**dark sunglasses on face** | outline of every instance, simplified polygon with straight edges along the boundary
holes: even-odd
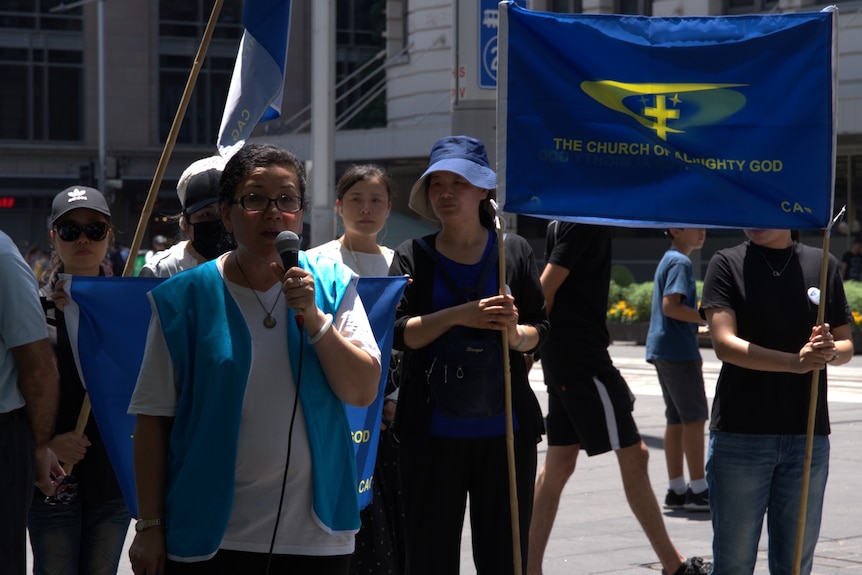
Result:
[[[74,476],[64,476],[53,495],[49,496],[44,499],[44,503],[52,506],[68,504],[77,498],[78,493],[77,491],[78,487],[77,480]]]
[[[103,222],[98,222],[80,225],[69,222],[53,226],[62,241],[71,242],[77,240],[82,232],[83,232],[90,241],[102,241],[107,235],[109,227],[107,223]]]

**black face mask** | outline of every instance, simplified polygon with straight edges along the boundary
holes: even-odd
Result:
[[[208,260],[211,260],[225,252],[234,249],[236,245],[231,235],[227,233],[221,221],[208,221],[191,224],[194,231],[194,238],[192,245],[197,252]]]

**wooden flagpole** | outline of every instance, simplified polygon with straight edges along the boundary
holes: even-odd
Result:
[[[213,34],[216,23],[224,0],[216,0],[214,5],[191,70],[178,108],[162,152],[136,231],[124,269],[123,277],[130,277],[133,271],[136,254],[140,248],[145,231],[171,155],[195,85]]]
[[[82,404],[76,424],[74,434],[79,437],[83,436],[87,425],[91,410],[91,405],[89,395],[85,392],[84,398]],[[64,473],[71,476],[74,464],[70,463],[65,463],[63,467]]]
[[[513,406],[512,397],[508,335],[506,330],[501,331],[503,364],[506,443],[508,467],[508,476],[512,530],[513,556],[513,574],[522,575],[522,565],[520,535],[519,508],[517,494],[517,482],[515,460],[513,421],[512,410]],[[504,236],[504,219],[500,216],[497,204],[494,200],[490,200],[495,212],[495,225],[497,233],[498,243],[499,294],[506,295],[506,277]]]
[[[797,530],[792,571],[792,575],[800,575],[802,552],[803,551],[811,467],[813,455],[813,445],[819,388],[820,370],[815,368],[812,372],[805,448],[803,464],[803,470],[799,514],[797,520]],[[821,325],[825,318],[825,306],[828,283],[828,268],[830,240],[830,236],[833,225],[842,217],[845,211],[845,206],[824,231],[822,246],[823,251],[820,275],[820,297],[817,314],[816,325]]]
[[[206,27],[168,136],[153,179],[148,194],[124,268],[123,277],[130,277],[134,269],[134,263],[150,218],[157,194],[160,187],[171,155],[195,85],[212,37],[224,0],[216,0]],[[75,429],[75,435],[83,436],[90,414],[91,406],[88,394],[84,398]],[[72,473],[73,465],[68,464],[64,467],[64,471],[68,476]]]

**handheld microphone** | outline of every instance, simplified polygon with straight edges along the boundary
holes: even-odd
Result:
[[[286,230],[279,233],[275,242],[275,246],[281,258],[283,266],[285,270],[298,266],[298,253],[300,246],[300,239],[294,232]],[[295,313],[295,320],[300,331],[302,331],[304,323],[304,316],[299,313]]]

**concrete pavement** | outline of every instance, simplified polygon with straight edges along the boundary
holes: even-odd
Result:
[[[610,454],[590,458],[582,453],[576,471],[564,490],[559,511],[544,560],[544,575],[660,573],[661,568],[644,535],[625,501],[616,458]],[[862,464],[862,356],[856,356],[848,365],[829,369],[829,393],[832,428],[831,474],[828,482],[822,529],[813,569],[815,575],[862,574],[862,500],[859,489]],[[637,397],[634,414],[640,430],[650,449],[650,477],[659,502],[663,501],[667,482],[662,443],[664,424],[664,405],[653,367],[645,362],[643,346],[621,344],[611,346],[611,356]],[[665,522],[672,539],[683,554],[710,557],[712,533],[709,514],[680,511],[664,511]],[[711,349],[703,347],[704,371],[708,398],[712,398],[720,365]],[[463,534],[461,574],[476,574],[472,559],[470,525],[467,517]],[[541,366],[535,366],[529,376],[544,411],[548,407]],[[118,574],[132,575],[127,552],[135,532],[130,527]],[[767,575],[765,532],[761,542],[756,575]],[[539,447],[539,466],[543,462],[547,444],[541,443]]]
[[[625,500],[616,457],[606,454],[590,458],[582,453],[578,460],[577,469],[564,490],[543,564],[544,575],[660,573],[661,567]],[[817,575],[862,573],[862,500],[857,492],[862,465],[862,356],[855,356],[848,365],[829,369],[829,392],[832,429],[831,442],[831,464],[820,538],[812,571]],[[667,489],[667,479],[662,442],[664,427],[664,405],[653,367],[644,361],[644,346],[611,345],[611,354],[615,364],[623,374],[637,398],[634,414],[640,430],[650,450],[650,477],[660,504]],[[663,510],[666,526],[674,543],[683,554],[711,557],[712,530],[709,513]],[[711,348],[702,348],[705,381],[710,404],[720,367]],[[476,574],[471,554],[469,525],[464,526],[461,571],[464,575]],[[540,366],[535,366],[530,375],[532,385],[544,410],[548,403]],[[767,538],[764,529],[755,575],[767,574],[766,555]],[[539,466],[543,462],[547,446],[539,444]]]

